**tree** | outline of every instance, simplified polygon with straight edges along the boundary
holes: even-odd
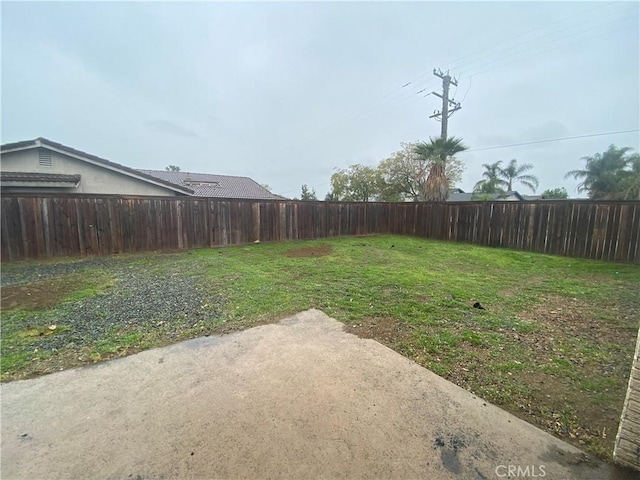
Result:
[[[349,171],[344,169],[340,169],[334,168],[335,171],[330,178],[331,188],[330,194],[335,201],[348,200],[349,192]]]
[[[332,202],[339,201],[339,198],[332,190],[325,195],[325,197],[324,201],[330,201]]]
[[[304,183],[301,188],[301,196],[300,200],[305,201],[314,201],[318,200],[317,198],[315,189],[313,189],[309,190],[308,186]]]
[[[425,201],[425,185],[428,174],[433,164],[433,159],[418,155],[416,151],[417,143],[401,143],[401,149],[386,159],[381,161],[378,168],[381,183],[379,195],[381,201],[402,201],[408,199],[415,201]],[[464,166],[460,160],[450,159],[445,166],[445,174],[449,186],[453,187],[461,178]]]
[[[165,168],[167,172],[168,171],[175,172],[180,172],[181,170],[182,169],[178,166],[174,165],[170,165]]]
[[[445,139],[439,138],[430,138],[430,142],[421,142],[416,145],[415,152],[419,157],[431,162],[428,175],[424,185],[424,197],[426,201],[442,202],[447,200],[449,192],[449,183],[446,174],[447,163],[452,161],[454,156],[458,153],[467,149],[460,138],[450,137]]]
[[[367,202],[376,199],[379,195],[380,179],[377,170],[371,167],[355,164],[346,169],[337,169],[335,173],[331,176],[332,195],[338,200]]]
[[[628,159],[628,165],[630,169],[624,178],[622,183],[623,189],[623,200],[640,200],[640,155],[634,154]]]
[[[581,170],[572,170],[565,175],[565,179],[571,177],[582,180],[576,187],[577,192],[587,192],[590,199],[612,200],[623,199],[639,198],[638,185],[638,154],[627,155],[632,149],[628,147],[618,148],[612,144],[607,151],[582,158],[586,163],[585,168]]]
[[[378,177],[377,176],[378,181],[376,199],[376,200],[382,202],[400,202],[405,200],[405,196],[397,188],[397,186],[391,183],[387,183],[384,178],[380,175],[380,171],[377,169]]]
[[[527,164],[518,165],[517,160],[513,158],[509,163],[506,168],[499,168],[499,176],[505,180],[507,191],[513,191],[513,183],[518,182],[535,192],[539,184],[537,177],[525,173],[533,169],[533,165]]]
[[[566,199],[568,198],[568,194],[565,188],[563,187],[559,187],[561,188],[548,189],[543,192],[542,193],[542,198],[545,199]]]
[[[480,195],[499,193],[504,193],[504,187],[508,185],[506,181],[500,178],[501,166],[502,160],[491,164],[482,164],[485,169],[482,175],[483,179],[476,183],[473,192]]]

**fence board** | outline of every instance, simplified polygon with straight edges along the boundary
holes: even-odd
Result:
[[[640,263],[640,201],[633,206],[633,211],[631,223],[632,223],[631,230],[631,235],[628,248],[628,254],[624,260],[633,261],[629,259],[635,259],[636,262]]]
[[[586,201],[530,202],[394,203],[313,202],[210,199],[191,197],[131,197],[80,195],[31,195],[9,194],[1,198],[1,244],[3,261],[69,255],[102,255],[114,253],[244,244],[256,241],[279,241],[365,234],[398,234],[586,258],[640,263],[640,202],[600,202]]]
[[[637,402],[640,397],[640,332],[639,330],[632,367],[629,379],[627,392],[624,404],[618,431],[616,437],[614,452],[614,457],[618,462],[636,469],[640,471],[640,403]]]

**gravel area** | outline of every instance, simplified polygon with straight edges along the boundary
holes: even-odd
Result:
[[[47,262],[46,263],[10,264],[2,265],[2,272],[0,280],[1,287],[26,284],[58,277],[65,275],[83,271],[92,268],[100,267],[117,268],[131,263],[134,259],[130,258],[114,257],[96,257],[77,261],[63,262],[59,263]]]
[[[150,273],[150,264],[134,264],[124,259],[103,258],[79,262],[54,264],[41,264],[2,273],[3,286],[17,285],[59,276],[96,267],[107,267],[117,279],[115,285],[103,294],[90,297],[74,303],[62,305],[46,312],[33,312],[20,322],[26,327],[57,325],[58,331],[54,334],[35,338],[28,349],[54,350],[87,346],[113,336],[114,330],[122,332],[147,332],[161,329],[167,338],[177,336],[180,332],[193,327],[202,322],[209,322],[220,317],[222,298],[203,287],[200,279],[186,276],[168,266],[169,273],[157,274]]]

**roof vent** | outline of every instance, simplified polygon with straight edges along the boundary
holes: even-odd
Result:
[[[192,181],[187,179],[182,183],[187,186],[191,187],[196,186],[203,186],[220,187],[219,182],[209,181]]]
[[[51,152],[41,149],[39,152],[39,165],[43,167],[51,167],[52,165],[52,159]]]

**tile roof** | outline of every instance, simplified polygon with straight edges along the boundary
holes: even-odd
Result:
[[[225,175],[159,170],[145,170],[143,169],[139,171],[151,176],[182,186],[190,188],[194,191],[194,196],[222,198],[271,200],[284,199],[284,197],[273,194],[249,177],[231,176]]]
[[[36,173],[20,172],[0,172],[0,180],[4,182],[36,182],[40,183],[61,182],[71,182],[78,184],[81,178],[79,174],[72,175],[60,174]]]
[[[472,199],[473,194],[471,193],[459,192],[454,192],[456,191],[450,193],[448,198],[447,199],[448,202],[458,202],[471,201]]]
[[[161,178],[145,174],[139,170],[133,169],[125,166],[105,159],[44,138],[40,137],[36,139],[5,144],[0,147],[0,152],[6,152],[28,148],[47,147],[78,157],[83,157],[92,161],[122,172],[129,175],[133,175],[144,181],[151,181],[158,183],[175,191],[176,190],[184,194],[193,194],[192,190],[186,187],[164,180]]]

